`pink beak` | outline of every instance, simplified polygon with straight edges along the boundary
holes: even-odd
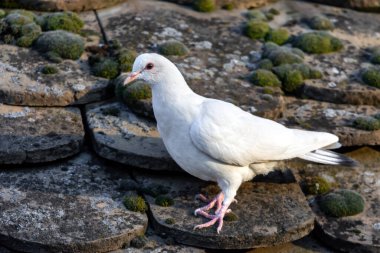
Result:
[[[141,71],[136,71],[138,72],[133,72],[129,74],[127,78],[125,79],[124,84],[126,86],[127,86],[135,80],[136,80],[141,73]]]

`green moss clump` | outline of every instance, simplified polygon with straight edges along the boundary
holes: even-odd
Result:
[[[258,69],[262,69],[271,70],[273,68],[273,64],[271,60],[269,59],[263,59],[261,60],[257,63]]]
[[[229,222],[236,221],[238,220],[238,216],[234,213],[232,212],[228,212],[230,213],[226,213],[223,219],[225,221]]]
[[[0,19],[4,18],[6,16],[6,12],[2,9],[0,9]]]
[[[10,27],[17,26],[21,26],[27,24],[35,22],[33,20],[33,19],[27,16],[22,15],[19,13],[10,13],[12,14],[8,14],[4,19],[4,22],[10,26]],[[14,33],[18,31],[13,31]],[[13,29],[15,29],[14,27]]]
[[[123,100],[128,104],[129,102],[133,102],[137,100],[146,99],[148,99],[152,97],[151,89],[149,85],[149,84],[146,83],[142,81],[137,81],[125,88],[125,90],[123,93]]]
[[[22,47],[30,47],[33,43],[40,35],[42,33],[41,28],[40,26],[34,23],[30,23],[22,26],[20,31],[19,34],[20,37],[16,40],[16,45]]]
[[[144,199],[140,196],[126,196],[123,202],[126,208],[131,211],[144,213],[145,212],[146,212],[148,208],[146,204]]]
[[[268,13],[270,13],[274,15],[279,15],[280,13],[280,11],[274,8],[270,8],[268,11]]]
[[[296,70],[299,71],[302,75],[303,79],[318,79],[322,77],[322,73],[319,71],[308,66],[308,65],[301,63],[297,64],[286,64],[275,67],[271,70],[277,75],[280,80],[284,80],[288,72],[292,70]]]
[[[155,198],[155,204],[156,204],[163,207],[168,207],[174,205],[174,200],[171,198],[164,195],[160,195]]]
[[[15,9],[17,10],[13,10],[8,14],[10,15],[14,14],[18,14],[24,16],[25,16],[32,20],[32,21],[36,19],[37,17],[38,16],[33,13],[33,12],[22,9]]]
[[[319,195],[324,194],[330,191],[331,190],[331,186],[329,182],[327,182],[324,178],[317,176],[319,177],[314,177],[308,180],[306,180],[306,187],[305,189],[307,194],[315,195]]]
[[[59,73],[57,72],[59,71],[56,67],[52,65],[46,65],[42,67],[41,72],[42,73],[47,75]]]
[[[160,195],[163,195],[169,193],[170,189],[169,187],[161,185],[155,185],[153,184],[146,187],[144,187],[140,190],[145,194],[147,194],[151,196],[156,197]]]
[[[375,47],[370,50],[371,54],[370,59],[371,63],[376,64],[380,64],[380,47]]]
[[[82,38],[78,35],[66,31],[60,30],[55,31],[51,31],[43,33],[36,41],[35,45],[38,51],[45,53],[50,53],[49,55],[66,59],[70,59],[75,60],[80,57],[84,50],[84,42]]]
[[[355,191],[341,189],[327,194],[321,197],[318,202],[321,209],[324,213],[330,216],[337,217],[352,216],[361,213],[364,209],[365,203],[363,197]]]
[[[79,33],[82,28],[83,28],[84,24],[84,23],[77,14],[70,12],[58,12],[54,13],[48,14],[44,16],[43,25],[43,27],[42,25],[44,31],[58,30],[64,30],[69,31],[75,33]]]
[[[324,16],[319,15],[311,18],[307,21],[309,27],[315,30],[332,30],[335,28],[333,24],[328,18]]]
[[[119,68],[120,72],[128,72],[132,71],[133,64],[135,59],[137,56],[137,52],[133,50],[123,49],[117,53],[117,59],[119,63]]]
[[[302,85],[304,81],[301,71],[297,70],[290,70],[290,71],[286,73],[284,78],[282,81],[282,88],[285,92],[289,93],[293,93],[298,90],[298,88]]]
[[[281,84],[280,80],[278,79],[276,75],[272,72],[268,70],[263,69],[254,70],[250,78],[251,82],[255,85],[264,87],[267,86],[280,86]]]
[[[359,117],[354,120],[353,125],[356,128],[368,131],[372,131],[379,130],[380,128],[380,116],[379,118],[373,117]]]
[[[247,18],[251,20],[260,21],[268,21],[266,16],[262,11],[258,10],[250,10],[247,14]]]
[[[175,224],[176,222],[174,218],[167,218],[165,221],[166,224],[171,225]]]
[[[110,58],[103,58],[102,60],[94,64],[92,68],[92,71],[95,76],[97,76],[109,79],[113,79],[117,77],[119,73],[119,64],[114,59]]]
[[[361,71],[361,78],[364,83],[371,86],[375,87],[380,88],[380,69],[374,68],[366,68]]]
[[[213,12],[211,11],[215,10],[216,6],[215,0],[195,0],[194,5],[193,5],[195,10],[202,12]]]
[[[266,22],[253,20],[248,22],[245,28],[245,33],[249,38],[254,39],[262,39],[267,35],[270,30],[270,29],[269,25]]]
[[[282,45],[286,43],[289,39],[290,35],[288,30],[284,28],[280,28],[278,29],[274,29],[270,30],[268,34],[266,35],[265,40],[268,41],[273,42],[279,45]]]
[[[303,62],[303,58],[298,55],[293,53],[290,49],[283,47],[279,47],[278,49],[274,50],[268,55],[268,60],[269,58],[272,62],[274,66],[280,66],[278,65],[297,63],[301,63]]]
[[[337,38],[327,33],[323,32],[312,32],[308,33],[305,33],[298,36],[295,40],[293,45],[299,48],[305,52],[313,54],[321,54],[338,51],[342,49],[343,45],[341,41]]]
[[[233,3],[228,3],[222,6],[222,8],[226,10],[230,11],[234,9],[235,9],[235,4]]]
[[[166,56],[173,55],[179,56],[183,56],[187,55],[190,51],[184,44],[178,41],[176,41],[172,40],[164,43],[159,46],[159,53]]]

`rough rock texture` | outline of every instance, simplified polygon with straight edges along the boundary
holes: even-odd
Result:
[[[342,7],[356,9],[361,11],[380,12],[380,2],[377,0],[326,0],[310,0],[308,1],[314,2]]]
[[[276,1],[274,0],[216,0],[215,3],[218,8],[223,7],[229,4],[230,4],[235,8],[257,8],[268,4],[269,3]],[[196,1],[193,0],[166,0],[168,1],[178,3],[180,4],[191,5]]]
[[[284,119],[282,120],[287,126],[309,130],[327,131],[335,134],[340,138],[340,142],[343,146],[380,145],[380,130],[369,131],[358,129],[354,127],[354,120],[360,117],[366,117],[378,114],[380,111],[378,107],[370,106],[358,106],[321,102],[310,100],[306,100],[287,98],[286,110],[284,112]]]
[[[84,134],[80,110],[76,108],[34,108],[15,106],[11,106],[0,104],[0,164],[8,164],[35,163],[51,161],[71,156],[81,151]]]
[[[94,10],[109,7],[125,1],[127,0],[77,0],[73,1],[51,0],[2,0],[0,3],[0,7],[7,8],[20,8],[41,11],[63,11],[61,10],[70,11],[74,11],[78,12],[79,11]]]
[[[314,217],[297,183],[294,183],[291,171],[273,173],[277,178],[268,178],[258,177],[256,182],[248,182],[242,185],[236,197],[239,203],[231,205],[231,209],[238,217],[237,221],[225,222],[221,233],[217,235],[215,226],[200,230],[192,230],[195,225],[206,222],[205,218],[193,216],[193,211],[206,203],[194,199],[194,196],[210,183],[204,182],[190,176],[156,175],[146,175],[135,173],[134,175],[141,187],[150,189],[159,186],[164,186],[169,191],[166,195],[174,200],[174,205],[169,207],[163,207],[156,204],[153,196],[145,194],[146,199],[150,207],[150,215],[153,226],[160,233],[164,233],[180,243],[195,246],[218,249],[242,249],[271,246],[299,239],[308,234],[313,228]],[[174,218],[174,224],[168,224],[167,218]]]
[[[99,155],[105,158],[136,167],[157,170],[178,170],[180,169],[171,158],[166,149],[162,141],[156,128],[156,123],[151,120],[136,115],[132,112],[124,105],[118,102],[112,102],[110,103],[97,103],[86,106],[86,113],[88,125],[90,130],[95,150]]]
[[[147,224],[147,218],[145,214],[136,213],[128,211],[122,206],[121,201],[126,190],[133,188],[135,184],[127,174],[115,169],[116,166],[106,166],[88,153],[82,153],[81,155],[71,160],[53,165],[30,168],[21,167],[0,171],[0,243],[12,249],[24,252],[105,252],[121,248],[138,235],[144,234]]]
[[[346,154],[355,159],[360,163],[359,167],[348,169],[343,167],[321,166],[309,164],[306,169],[304,165],[300,165],[298,174],[301,179],[312,176],[319,176],[324,178],[337,187],[345,189],[351,189],[357,191],[364,197],[366,204],[364,212],[358,215],[340,218],[329,217],[323,214],[319,209],[316,201],[310,201],[313,205],[313,209],[317,215],[316,222],[317,222],[316,231],[319,237],[326,244],[332,248],[346,252],[380,252],[380,156],[380,152],[374,149],[365,147]],[[291,168],[297,168],[297,164],[293,164]]]
[[[191,88],[197,93],[208,97],[221,99],[238,105],[255,114],[271,118],[280,117],[283,103],[279,92],[253,87],[248,81],[250,61],[250,55],[256,56],[262,45],[240,34],[240,24],[244,19],[240,13],[227,13],[221,18],[218,13],[201,14],[189,9],[183,8],[173,4],[156,1],[131,1],[126,4],[109,10],[100,11],[99,14],[109,37],[119,39],[124,46],[142,52],[157,50],[157,45],[174,39],[183,43],[190,49],[190,53],[185,57],[169,57],[179,68]],[[144,31],[138,33],[138,27],[144,27]],[[128,36],[137,32],[139,36]]]

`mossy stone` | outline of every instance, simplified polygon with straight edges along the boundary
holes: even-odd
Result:
[[[267,17],[266,16],[262,11],[258,10],[250,10],[247,14],[247,18],[251,20],[262,21],[267,21]]]
[[[273,42],[279,45],[283,45],[284,44],[288,41],[290,36],[289,31],[285,28],[281,28],[277,29],[271,29],[267,35],[266,34],[265,40],[268,41]]]
[[[92,71],[95,76],[97,76],[109,79],[113,79],[117,77],[119,73],[119,64],[112,58],[104,58],[100,61],[95,63],[92,68]]]
[[[268,70],[263,69],[254,70],[250,78],[251,82],[255,85],[264,87],[267,86],[275,86],[279,87],[281,84],[280,80],[277,77],[274,73]]]
[[[147,204],[146,204],[144,199],[140,196],[126,196],[123,202],[126,208],[131,211],[136,212],[144,213],[145,212],[148,210]]]
[[[358,193],[352,190],[340,189],[341,190],[336,190],[325,195],[320,198],[318,202],[321,209],[324,213],[330,216],[337,217],[342,217],[355,215],[360,213],[364,210],[365,202],[362,196]]]
[[[156,204],[163,207],[168,207],[174,205],[174,200],[171,198],[167,196],[163,195],[160,195],[155,198],[155,204]]]
[[[333,23],[326,17],[321,15],[320,15],[310,18],[307,22],[309,26],[309,27],[315,30],[332,30],[335,28]]]
[[[210,12],[214,10],[215,10],[216,6],[215,0],[195,0],[193,5],[195,10],[202,12]]]
[[[0,9],[0,19],[4,18],[6,16],[6,12],[2,9]]]
[[[303,84],[304,80],[301,71],[294,69],[295,70],[290,70],[290,71],[286,73],[284,78],[282,81],[282,88],[285,92],[289,93],[293,93],[298,90],[299,87]]]
[[[273,64],[271,60],[269,59],[263,59],[261,60],[257,63],[258,69],[262,69],[271,70],[273,68]]]
[[[265,37],[268,33],[270,31],[270,27],[269,26],[266,22],[254,20],[252,20],[248,22],[245,28],[245,33],[249,38],[254,39],[261,39]]]
[[[368,131],[375,131],[380,129],[380,116],[379,118],[373,117],[359,117],[354,120],[353,125],[356,128]]]
[[[364,83],[371,86],[375,87],[380,88],[380,69],[374,68],[366,68],[361,71],[361,78]]]
[[[59,71],[55,66],[51,65],[46,65],[42,67],[41,72],[42,73],[47,75],[54,74],[58,73]]]
[[[299,48],[305,52],[313,54],[321,54],[338,51],[342,49],[343,45],[341,41],[337,38],[325,32],[311,32],[309,33],[305,33],[298,36],[295,40],[293,45]]]
[[[319,176],[306,180],[306,189],[305,189],[307,194],[315,195],[319,195],[324,194],[330,191],[331,190],[331,186],[329,182],[325,179],[322,177]]]
[[[58,12],[54,13],[48,14],[44,16],[43,25],[43,30],[45,31],[58,30],[64,30],[75,33],[79,33],[82,28],[83,28],[84,24],[84,23],[77,14],[76,14],[72,12]]]
[[[173,40],[164,43],[159,46],[159,53],[166,56],[174,55],[177,56],[183,56],[187,55],[190,51],[184,44],[178,41]]]
[[[49,31],[42,34],[37,40],[35,44],[38,51],[45,53],[51,52],[56,55],[62,58],[75,60],[80,57],[84,50],[84,42],[82,38],[78,35],[66,31],[60,30],[54,31]]]
[[[117,54],[117,59],[119,63],[119,66],[120,72],[130,72],[132,69],[134,61],[137,56],[137,52],[133,50],[125,49],[121,49]]]

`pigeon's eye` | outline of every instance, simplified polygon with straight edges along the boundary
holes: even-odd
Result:
[[[153,63],[148,63],[145,68],[148,70],[150,70],[154,67]]]

